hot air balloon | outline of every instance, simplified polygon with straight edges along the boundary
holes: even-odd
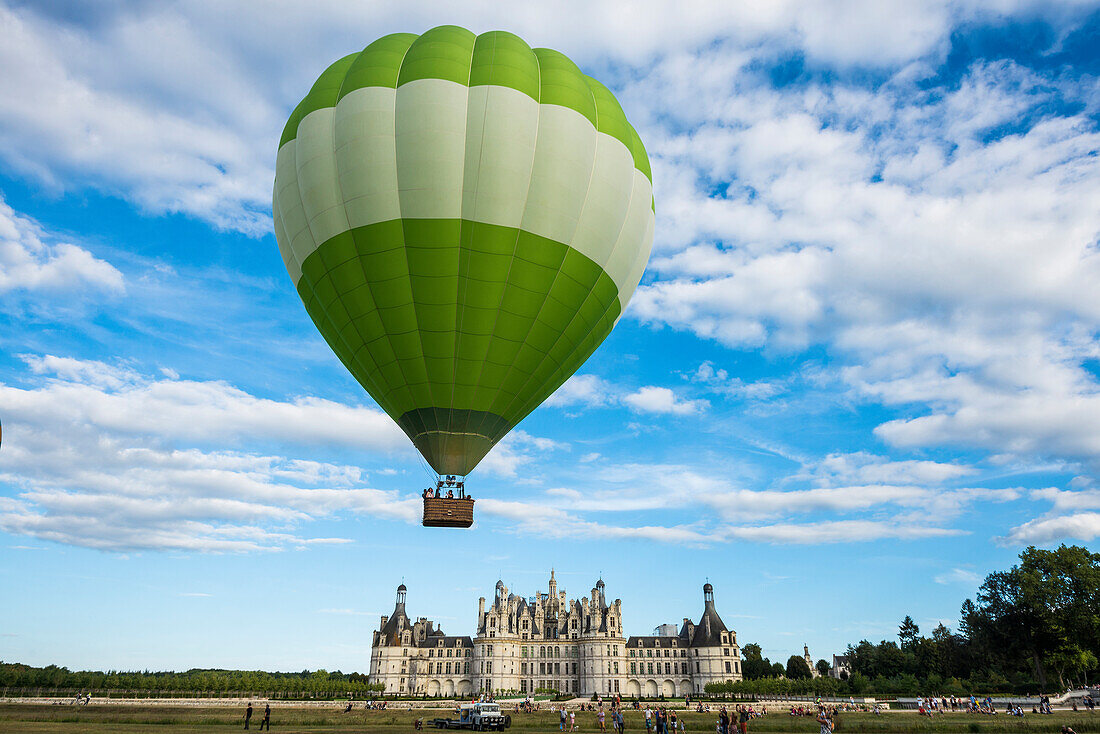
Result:
[[[311,319],[335,354],[382,409],[402,428],[437,475],[435,490],[425,490],[425,525],[470,526],[473,503],[439,502],[443,493],[465,495],[462,481],[497,442],[569,378],[609,334],[638,285],[651,251],[655,214],[650,167],[644,146],[613,95],[558,51],[530,47],[515,35],[498,31],[477,35],[461,27],[441,26],[421,34],[390,34],[328,66],[291,114],[279,143],[273,198],[274,227],[281,256]]]

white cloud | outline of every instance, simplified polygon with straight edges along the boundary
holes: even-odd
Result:
[[[477,471],[489,473],[500,477],[511,478],[517,477],[524,467],[553,451],[568,450],[569,445],[546,438],[533,436],[522,430],[514,429],[497,444],[478,466]]]
[[[857,452],[846,454],[830,454],[811,468],[810,474],[823,484],[874,483],[887,483],[938,484],[976,474],[976,468],[955,463],[947,463],[924,460],[908,460],[894,461],[865,452]]]
[[[46,290],[73,294],[89,288],[118,294],[124,291],[123,275],[107,262],[92,255],[89,251],[71,243],[61,241],[47,233],[35,222],[16,213],[0,196],[0,292]]]
[[[0,385],[0,404],[12,422],[47,427],[71,425],[84,426],[112,435],[149,436],[196,442],[217,442],[265,439],[302,444],[322,444],[392,451],[405,447],[408,439],[385,414],[374,408],[350,406],[323,399],[303,397],[286,402],[259,398],[224,382],[148,378],[132,371],[98,362],[46,356],[30,356],[25,358],[33,372],[46,378],[43,385],[32,390]]]
[[[645,413],[670,414],[684,416],[702,412],[710,405],[706,400],[692,400],[680,398],[670,388],[651,386],[646,386],[623,396],[622,401],[634,411]]]
[[[543,404],[555,407],[568,407],[576,405],[587,407],[605,407],[616,400],[617,388],[601,378],[592,374],[575,374],[559,387]]]
[[[102,6],[81,15],[81,22],[49,5],[0,8],[0,64],[7,72],[0,81],[0,93],[7,102],[0,112],[0,155],[13,167],[56,187],[93,185],[126,198],[153,212],[180,212],[255,235],[269,230],[270,185],[278,136],[288,114],[326,64],[382,35],[397,31],[421,32],[441,21],[437,3],[426,0],[377,7],[364,15],[357,6],[333,0],[301,6],[283,4],[275,11],[246,2],[223,2],[214,10],[186,4],[145,3]],[[685,48],[712,48],[718,40],[769,58],[776,53],[803,53],[813,63],[896,69],[918,59],[943,57],[954,26],[1025,8],[1030,15],[1045,13],[1062,26],[1084,16],[1085,9],[1072,3],[1008,3],[993,13],[980,2],[884,3],[854,0],[812,4],[784,0],[766,3],[661,2],[647,4],[644,13],[615,1],[564,0],[558,3],[499,6],[475,2],[457,3],[455,17],[477,32],[505,27],[534,45],[560,49],[584,66],[642,65]],[[736,53],[700,73],[714,79],[738,63]]]
[[[415,497],[369,488],[360,470],[351,466],[225,449],[226,444],[276,441],[297,449],[324,444],[351,445],[378,452],[408,451],[406,438],[377,411],[306,398],[285,402],[258,398],[224,383],[155,378],[106,364],[48,357],[26,358],[41,384],[28,388],[0,385],[0,403],[5,419],[5,460],[0,480],[17,489],[17,496],[0,498],[0,527],[6,532],[103,550],[185,550],[239,552],[351,542],[343,538],[307,537],[294,529],[315,519],[339,513],[356,513],[409,522],[419,519],[419,506]],[[217,451],[194,447],[204,443],[217,443]]]
[[[765,400],[773,397],[783,392],[786,388],[776,381],[762,380],[751,382],[746,382],[739,378],[731,376],[727,370],[722,368],[716,368],[712,362],[706,361],[699,365],[695,372],[684,376],[692,382],[702,384],[715,393],[735,399],[756,400]]]
[[[647,324],[672,326],[735,348],[790,353],[823,344],[833,371],[857,398],[904,409],[904,415],[877,428],[877,436],[899,447],[974,447],[1010,457],[1100,461],[1100,385],[1085,364],[1099,357],[1100,306],[1093,294],[1100,290],[1100,211],[1090,204],[1100,198],[1100,133],[1086,112],[1052,112],[1054,94],[1071,110],[1087,91],[1043,78],[1008,61],[974,64],[955,88],[926,88],[928,70],[906,69],[872,88],[833,82],[776,90],[747,64],[722,65],[737,49],[719,44],[707,50],[670,55],[628,86],[623,96],[646,111],[640,124],[653,156],[660,215],[652,271],[657,278],[638,289],[629,313]],[[704,385],[736,379],[707,364],[696,377]],[[1009,124],[1011,134],[989,135]]]
[[[1006,545],[1018,546],[1035,544],[1041,545],[1068,540],[1092,541],[1100,536],[1100,512],[1082,512],[1069,515],[1033,520],[1013,528],[1003,540]]]
[[[980,583],[981,578],[978,574],[971,570],[962,568],[954,568],[949,571],[939,574],[934,577],[934,581],[939,584],[947,585],[954,584],[962,584],[970,586],[976,586]]]
[[[888,539],[911,540],[927,538],[952,536],[966,534],[963,530],[926,525],[917,525],[884,521],[858,520],[843,520],[801,524],[780,524],[757,526],[739,526],[725,529],[725,534],[731,539],[777,544],[822,544],[860,542]]]

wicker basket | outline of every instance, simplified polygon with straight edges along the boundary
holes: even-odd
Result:
[[[468,528],[473,524],[473,511],[474,499],[468,498],[424,497],[423,526],[428,527],[445,527]]]

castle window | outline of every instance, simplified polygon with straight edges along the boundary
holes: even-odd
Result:
[[[665,662],[664,666],[665,668],[665,673],[667,674],[671,674],[671,667],[669,662]]]
[[[630,664],[630,674],[635,676],[636,672],[636,663],[632,662]]]
[[[555,646],[554,649],[554,656],[556,657],[560,657],[560,651],[559,647]]]
[[[646,650],[646,656],[649,657],[653,657],[653,652],[651,649],[647,649],[649,650]]]
[[[527,647],[525,646],[521,648],[521,657],[526,658],[527,656]]]
[[[614,674],[618,675],[619,671],[619,666],[617,661],[616,660],[613,664],[614,670]]]
[[[447,657],[452,657],[452,655],[453,651],[451,649],[447,649],[447,653],[446,651]]]
[[[470,672],[469,667],[469,662],[465,662],[464,665],[464,673],[468,674]]]
[[[700,665],[699,661],[696,661],[695,667],[696,671],[696,673],[699,673],[700,671]]]
[[[670,653],[671,652],[667,649],[664,650],[664,655],[665,657],[669,657]]]
[[[653,663],[651,662],[647,664],[647,669],[649,674],[653,674]]]
[[[635,658],[635,650],[631,649],[630,651],[629,649],[629,657],[633,658],[634,656]]]
[[[434,649],[429,649],[428,652],[428,656],[429,658],[434,657]]]
[[[729,661],[725,661],[725,672],[730,674],[731,670],[731,666]]]
[[[725,656],[729,656],[730,653],[729,648],[723,648],[723,655]]]

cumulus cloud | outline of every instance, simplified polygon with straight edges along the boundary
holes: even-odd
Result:
[[[913,539],[964,534],[950,524],[978,504],[1013,502],[1024,494],[1019,489],[947,488],[941,486],[883,485],[818,486],[801,489],[755,489],[739,486],[724,476],[707,473],[687,465],[631,463],[618,464],[606,463],[586,469],[574,483],[546,489],[542,503],[525,500],[487,506],[490,513],[521,520],[523,530],[559,536],[581,533],[593,523],[592,513],[623,517],[627,513],[654,512],[666,514],[681,511],[699,519],[688,525],[645,525],[645,537],[672,543],[707,544],[741,541],[777,544],[810,544],[871,541],[884,538]],[[600,520],[599,529],[604,535],[629,536],[628,530],[609,520]]]
[[[1035,544],[1042,545],[1067,540],[1091,541],[1100,536],[1100,512],[1083,512],[1066,515],[1032,520],[1013,528],[1003,540],[1005,545],[1018,546]]]
[[[1093,295],[1100,287],[1100,213],[1090,204],[1100,196],[1100,132],[1089,112],[1087,82],[1054,81],[1009,61],[973,63],[956,86],[938,85],[929,66],[909,66],[877,84],[807,80],[779,89],[734,45],[718,44],[707,50],[670,55],[628,85],[623,95],[641,106],[647,117],[640,123],[653,155],[661,215],[650,281],[639,289],[628,314],[645,323],[685,330],[734,348],[793,355],[822,345],[831,357],[830,371],[855,399],[904,409],[904,415],[879,426],[875,435],[897,447],[966,446],[1009,457],[1100,461],[1100,385],[1087,365],[1099,357],[1100,310]],[[703,384],[730,382],[717,368],[705,364],[695,378]]]
[[[692,373],[683,376],[688,380],[705,386],[710,390],[720,395],[731,398],[749,400],[766,400],[784,392],[785,387],[777,381],[767,380],[762,380],[747,382],[737,377],[731,376],[725,368],[716,368],[712,362],[706,360]]]
[[[147,376],[125,367],[47,356],[27,356],[26,361],[39,382],[31,387],[0,385],[0,402],[5,418],[5,458],[0,480],[16,489],[16,496],[0,498],[0,528],[7,532],[93,548],[117,551],[151,550],[252,551],[348,542],[345,538],[308,537],[296,529],[315,519],[339,513],[356,513],[409,522],[418,519],[418,502],[412,497],[371,488],[360,468],[224,447],[271,442],[294,448],[320,444],[353,446],[385,454],[407,450],[405,437],[379,411],[308,398],[286,402],[259,398],[227,384]],[[217,449],[201,448],[215,442]]]
[[[578,374],[569,379],[544,403],[549,406],[564,408],[588,408],[624,406],[635,412],[683,416],[703,412],[710,405],[706,400],[685,398],[678,395],[670,388],[658,386],[642,386],[632,391],[592,374]]]
[[[973,466],[924,460],[894,460],[864,452],[845,454],[830,454],[809,468],[811,475],[821,482],[829,485],[851,483],[892,483],[937,484],[976,474],[977,470]]]
[[[9,71],[0,82],[0,93],[8,102],[0,112],[0,155],[12,166],[57,188],[90,185],[122,196],[153,212],[181,212],[221,226],[255,234],[267,233],[275,146],[287,115],[325,65],[384,34],[399,31],[421,32],[440,22],[437,4],[424,0],[381,7],[366,15],[353,5],[334,0],[302,6],[282,4],[275,13],[244,2],[220,2],[216,10],[175,3],[108,4],[80,14],[63,12],[46,3],[0,8],[0,66]],[[836,67],[893,68],[946,53],[950,32],[958,23],[975,22],[990,14],[981,2],[946,2],[894,5],[846,0],[830,3],[771,2],[764,4],[690,2],[650,4],[643,13],[626,12],[620,2],[565,2],[502,7],[476,2],[459,3],[457,17],[476,32],[502,28],[519,33],[534,45],[558,48],[584,65],[643,65],[684,48],[708,48],[721,38],[745,49],[777,49]],[[1047,3],[1028,12],[1046,11],[1062,23],[1083,16],[1084,10],[1072,3]]]
[[[123,275],[109,263],[92,255],[88,250],[50,235],[36,222],[17,213],[0,197],[0,294],[13,291],[65,291],[71,294],[86,290],[96,290],[119,294],[124,291]]]
[[[576,374],[571,377],[543,403],[548,406],[561,407],[581,406],[588,407],[603,407],[615,402],[617,398],[618,388],[596,375],[590,374]]]
[[[704,400],[692,400],[680,398],[670,388],[651,386],[645,386],[622,397],[622,401],[634,411],[644,413],[668,414],[684,416],[701,412],[707,408],[709,404]]]
[[[978,574],[971,570],[963,568],[954,568],[949,571],[939,574],[934,577],[934,581],[939,584],[947,585],[954,584],[963,584],[969,586],[975,587],[980,583],[981,578]]]

